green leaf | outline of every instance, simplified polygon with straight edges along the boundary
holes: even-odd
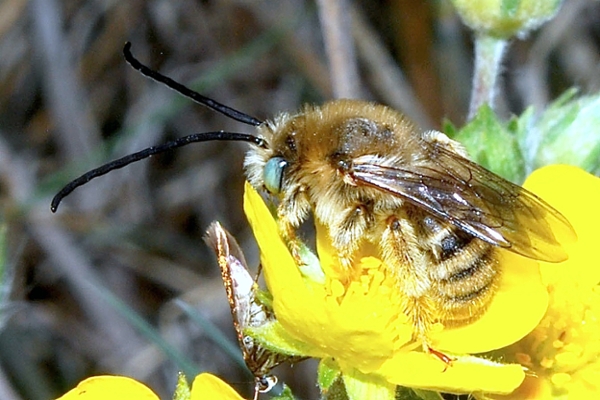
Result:
[[[443,400],[443,396],[439,393],[438,392],[430,391],[419,389],[412,389],[413,391],[420,399],[425,400]]]
[[[532,125],[531,116],[527,115],[520,117],[522,126],[530,125],[528,130],[519,133],[522,148],[527,149],[527,157],[531,164],[531,170],[550,164],[566,164],[578,166],[590,172],[598,174],[600,170],[600,94],[580,97],[575,97],[576,90],[569,90],[550,105]]]
[[[284,383],[283,382],[283,387],[281,391],[275,394],[273,389],[269,393],[271,399],[280,400],[295,400],[295,398],[293,394],[291,389]]]
[[[291,336],[278,321],[273,321],[255,328],[248,328],[244,330],[244,333],[250,336],[259,342],[261,346],[273,352],[293,356],[303,356],[309,354],[309,347],[304,343],[299,341]]]
[[[513,18],[517,14],[521,1],[519,0],[503,0],[501,3],[501,12],[504,18]]]
[[[418,389],[403,387],[397,387],[396,394],[396,400],[444,400],[441,394],[437,392],[429,391]]]
[[[511,181],[519,183],[523,181],[525,176],[525,165],[516,136],[509,130],[507,125],[499,120],[491,108],[487,105],[483,105],[472,120],[452,137],[462,143],[467,149],[472,159],[486,168]]]
[[[456,140],[456,134],[457,136],[459,130],[458,129],[449,119],[444,118],[441,125],[442,126],[442,130],[446,135],[452,139]]]
[[[185,375],[180,372],[178,376],[177,384],[175,390],[173,397],[173,400],[189,400],[191,397],[191,392]]]
[[[346,386],[344,386],[344,382],[342,379],[341,374],[339,378],[340,379],[336,379],[327,391],[321,392],[321,400],[348,400],[348,393],[346,393]]]
[[[273,297],[271,293],[266,290],[258,289],[254,292],[256,300],[268,309],[272,311],[273,309]]]
[[[349,400],[349,398],[341,371],[338,365],[333,358],[321,359],[318,370],[318,383],[321,394],[321,400]]]
[[[349,400],[348,394],[347,394],[343,379],[342,379],[341,374],[326,391],[324,389],[321,393],[321,400]]]
[[[349,400],[377,399],[380,400],[395,400],[396,386],[373,374],[369,375],[364,374],[355,369],[346,372],[342,375],[348,397]]]
[[[335,382],[337,380],[340,378],[341,372],[338,366],[333,359],[327,358],[323,358],[319,364],[318,369],[317,382],[322,392],[327,392]]]
[[[325,275],[321,267],[320,262],[318,258],[306,244],[300,243],[299,255],[302,261],[302,264],[298,266],[302,276],[312,281],[317,283],[324,284],[326,279]]]

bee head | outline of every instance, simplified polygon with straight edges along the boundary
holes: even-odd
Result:
[[[265,189],[271,194],[277,196],[281,195],[293,177],[298,165],[298,151],[297,134],[302,131],[301,122],[299,117],[302,113],[291,115],[284,112],[258,126],[258,137],[262,138],[270,146],[252,147],[247,153],[244,165],[247,178],[251,185],[257,189]]]

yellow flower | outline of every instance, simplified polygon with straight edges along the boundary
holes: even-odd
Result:
[[[87,379],[79,383],[77,387],[73,389],[57,400],[159,400],[158,396],[143,384],[131,378],[120,376],[96,376]],[[194,381],[190,392],[184,379],[180,379],[177,393],[176,400],[191,400],[212,399],[235,400],[243,400],[241,396],[234,391],[231,387],[214,375],[204,373],[197,376]],[[179,387],[183,384],[184,388]]]
[[[87,379],[79,383],[77,387],[73,389],[57,400],[104,400],[108,399],[115,400],[158,400],[158,396],[153,393],[150,389],[141,383],[130,378],[119,376],[96,376]]]
[[[242,400],[243,398],[232,388],[226,383],[219,378],[209,373],[202,373],[195,378],[192,384],[191,395],[190,400],[214,399],[227,400]]]
[[[600,200],[600,179],[576,167],[564,166],[549,166],[534,172],[524,184],[527,188],[542,197],[567,217],[578,235],[578,242],[565,245],[569,255],[569,260],[559,264],[541,263],[542,276],[550,294],[550,301],[548,310],[538,327],[523,339],[500,352],[509,360],[519,362],[531,371],[522,386],[509,397],[498,398],[531,399],[552,399],[556,398],[585,399],[596,398],[600,390],[600,286],[600,271],[597,252],[600,215],[597,208]]]
[[[325,279],[315,279],[319,274],[303,274],[279,236],[276,223],[259,195],[247,183],[245,198],[245,211],[261,251],[261,261],[267,285],[273,297],[273,308],[282,330],[294,340],[304,344],[303,354],[322,359],[330,364],[332,360],[342,374],[348,389],[348,382],[359,383],[357,393],[365,393],[365,387],[386,391],[392,399],[396,385],[458,393],[510,393],[521,384],[525,376],[523,368],[516,364],[503,364],[468,355],[505,347],[524,337],[539,323],[547,307],[548,297],[540,276],[538,262],[501,250],[500,261],[503,273],[496,295],[486,313],[473,323],[455,328],[445,328],[440,325],[430,336],[430,346],[456,358],[449,366],[433,355],[421,352],[421,345],[411,342],[413,328],[402,311],[399,291],[387,267],[375,256],[377,252],[364,250],[361,257],[357,257],[356,269],[362,272],[348,283],[338,280],[335,272],[340,270],[335,253],[329,244],[323,227],[317,226],[317,251]]]

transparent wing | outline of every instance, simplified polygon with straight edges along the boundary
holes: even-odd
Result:
[[[271,311],[256,298],[256,284],[249,271],[241,249],[233,236],[218,223],[214,222],[209,228],[205,237],[206,241],[215,253],[221,272],[240,348],[246,365],[255,377],[255,400],[259,393],[268,392],[277,382],[277,377],[271,374],[271,370],[283,362],[299,362],[306,358],[274,352],[266,348],[245,333],[246,328],[260,327],[271,322],[274,318]]]
[[[376,165],[375,157],[360,157],[354,160],[351,176],[358,185],[365,185],[377,188],[398,196],[444,220],[449,222],[466,232],[491,244],[505,248],[527,257],[550,262],[558,262],[566,260],[568,256],[560,244],[563,240],[573,241],[575,236],[573,229],[567,220],[555,209],[529,191],[502,178],[479,165],[437,145],[431,144],[431,160],[421,166],[408,167]]]

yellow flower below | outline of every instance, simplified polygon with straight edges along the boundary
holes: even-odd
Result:
[[[153,391],[143,384],[129,377],[104,375],[106,376],[96,376],[86,379],[78,384],[79,385],[58,399],[59,400],[161,400]],[[196,400],[209,399],[232,400],[242,400],[244,399],[227,384],[216,376],[206,373],[197,376],[192,384],[191,393],[187,388],[184,377],[180,382],[184,382],[185,390],[178,390],[174,400]]]
[[[151,390],[143,384],[131,378],[120,376],[114,376],[107,375],[103,376],[95,376],[87,379],[79,383],[77,387],[73,389],[57,400],[152,400],[159,400],[158,396]]]
[[[466,355],[473,353],[485,352],[509,345],[522,338],[539,323],[547,307],[548,297],[540,276],[538,263],[508,252],[502,252],[501,259],[502,276],[497,293],[485,314],[473,323],[455,328],[445,328],[440,324],[431,332],[429,345],[455,358],[449,365],[437,357],[422,351],[421,344],[412,342],[413,328],[402,311],[400,294],[389,268],[376,257],[376,252],[364,249],[353,267],[359,272],[349,283],[337,279],[336,271],[340,270],[336,256],[329,243],[323,227],[317,225],[317,248],[321,267],[327,277],[324,283],[302,275],[284,242],[279,237],[276,223],[262,199],[251,187],[246,185],[245,211],[261,251],[261,261],[267,285],[273,296],[273,307],[278,321],[293,338],[307,345],[307,355],[324,359],[333,358],[343,373],[351,373],[355,370],[373,377],[374,381],[383,379],[397,385],[459,393],[485,392],[490,393],[511,393],[526,377],[523,368],[517,364],[508,365]],[[527,307],[523,307],[523,298],[527,299]]]
[[[534,172],[524,184],[527,188],[545,199],[562,213],[572,224],[578,236],[578,242],[565,245],[570,259],[560,264],[541,263],[542,276],[550,294],[549,308],[541,323],[521,341],[501,351],[502,355],[527,367],[530,371],[523,385],[507,399],[554,399],[558,398],[581,399],[596,398],[600,392],[600,286],[600,271],[597,253],[598,226],[600,226],[600,213],[597,208],[600,201],[600,179],[576,167],[564,166],[549,166]]]
[[[195,378],[192,385],[190,400],[214,399],[227,400],[243,400],[243,398],[230,386],[222,380],[214,375],[207,373],[202,373]]]
[[[246,186],[245,209],[261,251],[261,260],[267,284],[273,297],[273,307],[277,320],[270,331],[302,350],[301,354],[322,359],[334,372],[341,373],[347,390],[356,398],[366,393],[393,399],[396,385],[444,392],[473,394],[479,398],[514,399],[594,398],[600,389],[600,270],[594,248],[600,216],[596,209],[600,195],[600,180],[574,167],[554,166],[535,171],[525,185],[564,214],[576,230],[579,240],[565,245],[570,259],[560,264],[539,263],[505,251],[500,251],[499,261],[502,273],[495,297],[486,312],[474,322],[458,327],[435,326],[429,337],[431,348],[452,358],[450,362],[423,351],[421,344],[412,342],[413,328],[401,308],[401,295],[389,270],[372,249],[363,249],[354,266],[358,272],[350,281],[338,280],[336,273],[340,267],[322,226],[317,226],[317,251],[325,279],[314,279],[320,274],[303,274],[278,234],[277,225],[260,196],[250,187]],[[146,386],[130,378],[113,376],[99,376],[85,380],[58,400],[94,400],[107,399],[158,400],[157,396]],[[213,375],[201,374],[195,379],[190,391],[185,386],[177,400],[212,398],[231,400],[243,399],[231,387]],[[491,351],[485,358],[471,355]]]

